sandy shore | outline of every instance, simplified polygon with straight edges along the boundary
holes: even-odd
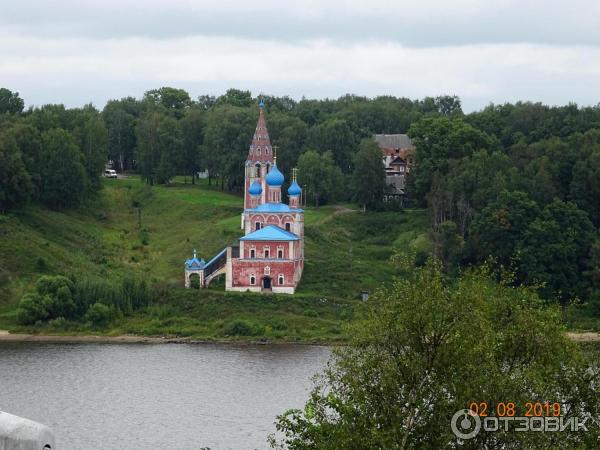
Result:
[[[600,333],[596,332],[566,332],[567,336],[571,339],[577,342],[600,342]]]
[[[59,343],[150,343],[154,344],[159,343],[180,343],[193,342],[188,338],[183,338],[151,337],[130,335],[112,336],[77,335],[73,336],[59,335],[43,335],[21,334],[13,334],[4,330],[0,330],[0,342],[36,342]]]
[[[52,335],[12,334],[5,330],[0,330],[0,342],[32,342],[55,343],[133,343],[160,344],[169,343],[173,344],[190,343],[194,344],[203,343],[224,343],[247,344],[296,344],[311,345],[311,342],[278,342],[256,341],[197,340],[185,337],[152,337],[131,335],[109,336],[81,335],[68,336],[64,335]],[[600,342],[600,333],[596,332],[566,332],[567,336],[574,341],[579,342]],[[325,343],[313,343],[319,345],[328,345]]]

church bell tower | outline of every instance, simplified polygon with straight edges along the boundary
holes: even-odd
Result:
[[[260,205],[267,202],[269,197],[269,187],[264,179],[273,165],[273,152],[267,128],[264,109],[265,105],[262,98],[259,103],[259,116],[255,131],[250,145],[245,167],[244,202],[244,210],[251,208],[254,203]],[[249,188],[256,181],[262,189],[257,203],[249,192]],[[244,216],[242,213],[242,219],[241,228],[244,229]]]

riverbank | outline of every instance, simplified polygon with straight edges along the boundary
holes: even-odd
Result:
[[[193,344],[216,343],[229,343],[253,345],[276,345],[281,344],[290,345],[334,345],[330,342],[312,341],[253,340],[249,339],[242,340],[236,339],[225,340],[227,339],[196,339],[188,337],[149,336],[131,335],[106,336],[102,335],[45,335],[18,333],[11,333],[5,330],[0,330],[0,343],[5,342],[27,342],[50,343],[95,343],[118,344]]]
[[[136,343],[145,344],[193,344],[212,343],[261,344],[328,345],[332,345],[332,343],[322,342],[311,342],[307,341],[297,342],[290,341],[250,340],[226,340],[222,339],[212,340],[195,339],[187,337],[181,337],[125,335],[113,336],[91,335],[43,335],[16,333],[10,333],[5,330],[0,330],[0,342],[29,342],[52,343],[106,343],[117,344],[121,343],[126,344]],[[600,342],[600,333],[594,332],[566,332],[567,336],[572,340],[576,342],[589,343]]]

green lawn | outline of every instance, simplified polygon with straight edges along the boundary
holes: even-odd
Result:
[[[364,213],[333,206],[306,209],[306,268],[297,295],[291,297],[225,293],[221,283],[206,291],[186,291],[183,287],[183,263],[195,247],[202,258],[208,259],[241,236],[240,219],[243,201],[241,197],[221,192],[204,181],[198,185],[184,184],[181,178],[170,186],[148,187],[134,177],[128,179],[104,180],[104,188],[96,201],[76,211],[55,212],[33,205],[0,218],[0,328],[15,329],[14,311],[20,298],[41,274],[62,274],[100,278],[118,281],[127,274],[136,274],[159,286],[165,294],[158,303],[146,311],[124,319],[113,325],[112,331],[146,334],[176,334],[207,338],[227,335],[228,326],[235,321],[246,321],[252,328],[252,335],[272,339],[303,340],[334,340],[343,335],[343,323],[351,318],[362,290],[372,291],[397,273],[389,258],[395,248],[420,245],[426,239],[427,219],[424,211]],[[141,205],[141,229],[138,222],[137,203]]]

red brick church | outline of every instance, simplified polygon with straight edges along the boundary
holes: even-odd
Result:
[[[224,272],[226,290],[234,291],[272,292],[293,294],[301,278],[304,265],[304,213],[300,206],[301,189],[296,180],[295,171],[291,183],[287,189],[289,204],[282,203],[282,190],[285,180],[284,176],[277,167],[275,154],[269,138],[264,111],[264,102],[259,103],[259,118],[245,165],[245,178],[244,209],[241,222],[244,236],[239,239],[239,245],[227,247],[207,263],[194,257],[186,262],[186,287],[190,287],[190,278],[194,273],[198,273],[201,287],[207,286],[211,279]]]

